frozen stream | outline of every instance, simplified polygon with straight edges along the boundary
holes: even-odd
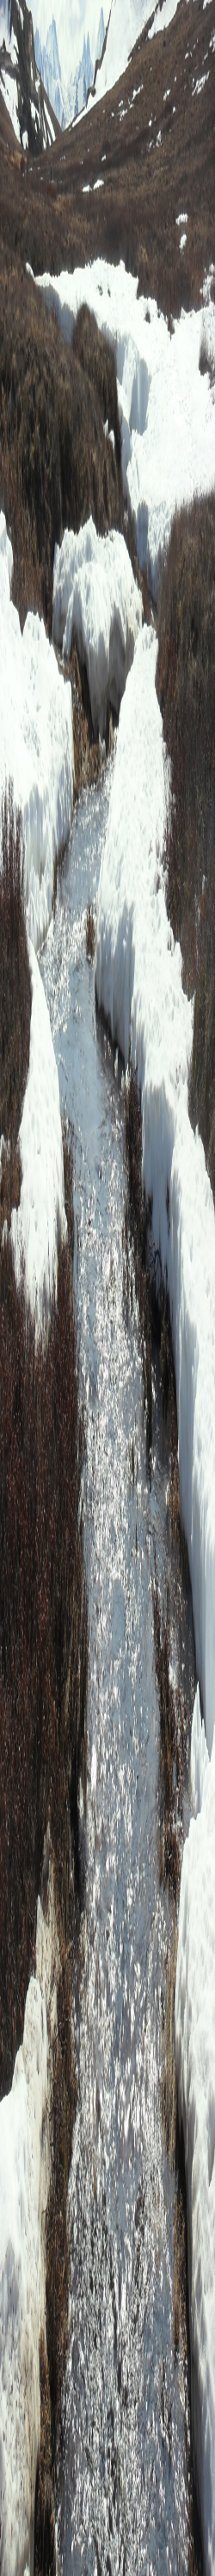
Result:
[[[181,2348],[175,2365],[173,2342],[173,2232],[175,2184],[168,2167],[159,2113],[167,1959],[171,1934],[171,1908],[159,1880],[160,1746],[159,1709],[155,1678],[151,1578],[155,1537],[159,1575],[170,1586],[172,1662],[183,1678],[191,1721],[194,1695],[194,1647],[191,1596],[179,1605],[166,1499],[168,1457],[162,1422],[158,1363],[155,1359],[151,1484],[147,1468],[142,1372],[137,1313],[125,1315],[122,1234],[125,1189],[122,1069],[95,1014],[94,969],[87,966],[84,916],[88,893],[95,904],[110,788],[110,772],[98,793],[84,798],[74,821],[70,849],[43,960],[43,971],[60,1079],[61,1101],[72,1117],[75,1137],[75,1200],[77,1223],[77,1293],[87,1436],[85,1536],[89,1594],[90,1659],[88,1720],[89,1763],[85,1844],[85,1871],[80,2008],[75,2021],[80,2093],[70,2177],[73,2221],[71,2335],[58,2524],[58,2562],[64,2576],[133,2576],[169,2569],[174,2576],[202,2567],[198,2534],[194,2541],[187,2371]]]

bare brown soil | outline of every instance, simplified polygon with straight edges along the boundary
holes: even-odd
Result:
[[[215,1197],[215,735],[215,499],[214,495],[176,516],[162,575],[159,611],[159,641],[157,683],[167,747],[171,757],[171,788],[166,837],[167,905],[175,937],[181,940],[185,986],[191,996],[195,992],[193,1051],[190,1082],[190,1112],[194,1125],[198,1122],[203,1141],[213,1192]]]
[[[53,1295],[48,1334],[36,1342],[35,1325],[26,1303],[24,1278],[17,1294],[10,1238],[11,1205],[19,1201],[20,1167],[17,1135],[29,1058],[31,990],[23,895],[21,817],[15,828],[11,790],[2,812],[0,888],[0,1133],[4,1122],[6,1142],[0,1179],[0,2095],[10,2088],[17,2048],[22,2038],[27,1984],[34,1965],[37,1898],[39,1889],[46,1910],[46,1852],[51,1846],[60,1959],[51,2110],[51,2178],[47,2216],[46,2345],[41,2341],[41,2437],[35,2509],[35,2576],[55,2576],[55,2528],[53,2484],[57,2430],[67,2347],[70,2268],[70,2244],[67,2205],[76,2091],[72,2030],[71,1956],[76,1936],[75,1886],[78,1882],[78,1785],[83,1754],[86,1713],[88,1654],[88,1623],[81,1520],[81,1496],[84,1444],[72,1271],[74,1243],[73,1164],[70,1133],[63,1131],[67,1243],[59,1248],[57,1297]]]
[[[140,290],[157,296],[158,303],[170,316],[186,306],[199,301],[204,272],[215,253],[215,163],[214,140],[215,89],[215,55],[209,46],[214,27],[214,0],[204,13],[201,0],[196,0],[195,15],[187,0],[181,0],[171,28],[151,39],[147,31],[142,35],[123,80],[79,124],[59,138],[52,150],[32,167],[11,144],[11,130],[8,122],[9,157],[2,149],[0,163],[0,236],[6,253],[30,260],[34,271],[81,265],[99,253],[115,260],[121,258],[139,276]],[[188,214],[187,247],[181,256],[176,216],[184,208]],[[195,85],[207,71],[209,76],[199,94]],[[94,183],[102,175],[104,187],[94,195]],[[132,104],[134,87],[140,92]],[[101,168],[101,154],[107,157]],[[87,184],[90,194],[82,194]]]
[[[2,255],[0,265],[0,498],[12,535],[14,558],[13,593],[22,621],[30,607],[43,613],[50,633],[52,625],[52,589],[54,544],[61,541],[66,524],[77,530],[91,512],[98,531],[105,533],[109,527],[122,525],[123,514],[115,357],[108,358],[102,338],[92,320],[77,336],[77,353],[66,348],[56,325],[46,313],[30,279],[23,275],[20,260],[12,263],[11,270]],[[104,439],[103,421],[108,415],[115,426],[117,457],[108,438]],[[109,405],[109,414],[105,412],[105,398]]]

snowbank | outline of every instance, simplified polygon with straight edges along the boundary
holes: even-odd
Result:
[[[63,1153],[58,1074],[54,1051],[48,1010],[37,958],[30,946],[30,958],[32,989],[29,1068],[19,1138],[22,1175],[19,1211],[12,1211],[11,1229],[17,1284],[19,1280],[23,1257],[26,1289],[38,1326],[42,1325],[44,1314],[44,1300],[49,1304],[53,1288],[57,1281],[57,1263],[59,1242],[65,1227]]]
[[[189,1551],[198,1673],[202,1688],[208,1748],[211,1753],[215,1712],[215,1465],[214,1442],[215,1382],[215,1216],[201,1140],[191,1132],[188,1111],[188,1073],[192,1044],[193,1010],[182,988],[181,954],[168,924],[161,859],[165,814],[165,781],[162,724],[155,688],[156,638],[146,627],[138,641],[121,711],[106,841],[101,868],[98,903],[96,980],[98,1000],[110,1018],[113,1038],[119,1042],[127,1065],[131,1014],[132,1060],[136,1060],[142,1101],[143,1163],[146,1191],[153,1194],[153,1225],[155,1244],[160,1247],[163,1275],[167,1269],[173,1337],[177,1395],[181,1513]]]
[[[56,1985],[59,1957],[54,1907],[52,1872],[50,1863],[47,1921],[45,1922],[39,1899],[37,1911],[36,1974],[31,1978],[26,2001],[23,2044],[17,2055],[11,2093],[0,2104],[0,2502],[1,2576],[29,2576],[33,2576],[35,2487],[40,2434],[40,2377],[39,2350],[41,2329],[45,2330],[45,2223],[50,2173],[49,2115],[53,2040],[56,2021]]]
[[[214,2576],[215,2562],[215,1981],[214,1972],[215,1950],[215,1737],[209,1765],[197,1691],[193,1720],[191,1766],[193,1800],[196,1822],[192,1821],[184,1850],[181,1885],[175,2007],[176,2064],[180,2120],[183,2124],[187,2190],[191,2359],[192,2413],[196,2471],[201,2516],[206,2576]]]
[[[157,595],[160,552],[168,541],[174,510],[184,502],[191,503],[195,492],[201,495],[215,486],[214,396],[208,373],[201,375],[199,361],[202,330],[202,312],[182,313],[170,336],[166,321],[151,298],[137,298],[137,281],[126,273],[122,261],[117,268],[99,259],[87,268],[53,278],[48,275],[36,280],[49,307],[57,316],[65,337],[72,341],[75,319],[82,302],[86,301],[109,340],[116,345],[118,392],[122,432],[122,462],[124,490],[134,521],[137,549],[141,569],[146,568],[153,595]],[[215,358],[215,306],[210,304],[210,358]]]
[[[134,578],[124,538],[115,532],[104,538],[98,537],[91,518],[77,537],[66,531],[61,548],[55,547],[53,588],[53,632],[56,643],[61,647],[64,638],[64,656],[69,659],[72,640],[75,636],[81,662],[87,670],[94,733],[105,736],[108,699],[118,716],[121,699],[133,658],[135,642],[142,623],[142,605],[141,596]]]
[[[26,902],[29,932],[35,948],[41,943],[46,933],[51,912],[55,853],[66,843],[71,828],[73,797],[73,735],[71,690],[59,673],[54,650],[47,640],[43,623],[38,616],[28,615],[22,637],[18,615],[9,598],[13,565],[12,549],[7,538],[5,522],[1,513],[0,520],[0,800],[11,775],[13,782],[15,811],[21,806],[24,833]]]
[[[131,53],[137,43],[142,32],[152,17],[153,0],[124,0],[123,17],[121,0],[112,0],[107,36],[106,48],[102,65],[99,68],[96,81],[95,98],[96,103],[121,79],[128,65]],[[176,12],[179,0],[163,0],[161,19],[162,26],[170,23]],[[88,113],[94,102],[91,97],[88,102]],[[150,38],[155,29],[150,26]]]

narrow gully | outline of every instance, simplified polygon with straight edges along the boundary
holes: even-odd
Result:
[[[86,1817],[81,1800],[80,1824],[83,1870],[80,1986],[74,2004],[79,2086],[71,2172],[72,2256],[70,2343],[66,2388],[63,2455],[59,2462],[57,2544],[61,2576],[139,2576],[139,2571],[200,2572],[202,2563],[192,2478],[188,2358],[180,2336],[177,2358],[174,2353],[174,2216],[176,2181],[168,2166],[161,2117],[160,2095],[167,1968],[172,1932],[171,1899],[160,1881],[160,1726],[155,1671],[152,1584],[155,1545],[160,1586],[169,1587],[172,1667],[183,1686],[191,1722],[196,1685],[191,1593],[179,1587],[167,1505],[168,1445],[162,1422],[159,1358],[155,1351],[153,1366],[153,1439],[151,1473],[148,1468],[139,1328],[133,1281],[133,1311],[125,1309],[122,1236],[125,1198],[124,1071],[95,1012],[94,969],[87,964],[85,919],[88,896],[95,909],[110,790],[110,768],[98,790],[84,796],[74,819],[72,837],[42,964],[60,1081],[61,1105],[72,1119],[75,1143],[76,1289],[86,1424],[85,1538],[89,1603],[88,1771]],[[184,1805],[185,1831],[189,1821],[189,1780],[187,1776]]]

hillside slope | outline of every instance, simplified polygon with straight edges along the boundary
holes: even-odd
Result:
[[[25,151],[29,150],[32,157],[54,142],[57,132],[57,120],[50,111],[36,63],[32,15],[27,6],[27,0],[1,0],[0,13],[0,94],[11,121],[17,143],[21,143]]]

